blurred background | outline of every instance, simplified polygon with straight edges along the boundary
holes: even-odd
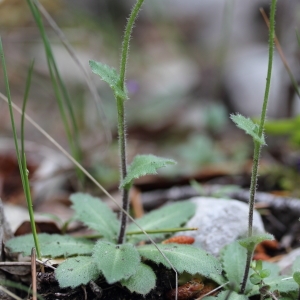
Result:
[[[260,0],[146,0],[133,32],[127,75],[127,86],[130,97],[126,104],[129,163],[136,154],[151,153],[160,156],[172,158],[178,162],[177,166],[163,170],[160,177],[147,177],[137,181],[137,187],[146,190],[188,184],[192,178],[201,182],[232,184],[248,187],[253,147],[251,138],[235,127],[229,117],[231,113],[239,113],[254,118],[259,118],[264,93],[268,60],[268,29],[260,11],[262,7],[268,16],[270,1]],[[82,164],[110,191],[117,191],[119,167],[116,122],[117,114],[113,94],[108,86],[90,71],[88,64],[89,59],[103,62],[118,69],[122,38],[127,18],[134,1],[100,0],[42,0],[42,4],[63,32],[89,75],[100,97],[96,104],[82,71],[74,61],[47,20],[43,20],[58,68],[69,94],[78,125]],[[49,74],[45,52],[40,33],[26,2],[22,0],[0,0],[0,24],[13,102],[22,107],[28,68],[34,58],[35,64],[26,113],[69,152],[70,149]],[[300,160],[300,100],[279,54],[276,49],[266,131],[268,147],[263,148],[259,189],[266,191],[279,191],[285,195],[300,196],[299,182]],[[25,134],[28,159],[36,199],[60,198],[75,190],[82,189],[99,193],[87,180],[80,188],[73,165],[31,124],[26,123]],[[296,82],[300,83],[300,2],[296,0],[278,0],[276,32],[285,57]],[[19,175],[14,156],[11,126],[7,104],[1,98],[0,105],[0,196],[5,201],[22,198],[16,179]],[[2,70],[0,80],[0,92],[6,95]],[[20,129],[20,115],[15,113],[16,126]]]

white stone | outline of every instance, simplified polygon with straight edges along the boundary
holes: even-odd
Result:
[[[197,205],[196,214],[187,222],[186,227],[197,227],[198,231],[190,231],[184,232],[184,234],[195,238],[194,246],[198,246],[215,256],[219,255],[221,249],[226,245],[236,240],[241,237],[245,237],[247,233],[248,219],[248,205],[237,200],[202,197],[196,197],[189,200]],[[265,232],[262,220],[257,211],[254,211],[253,231],[259,233]],[[180,233],[176,235],[183,235]]]

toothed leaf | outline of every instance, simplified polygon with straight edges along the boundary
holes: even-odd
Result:
[[[173,204],[162,207],[147,214],[141,218],[135,221],[146,231],[151,230],[174,228],[179,227],[183,225],[194,215],[196,207],[194,203],[189,202],[185,201],[181,201]],[[143,234],[137,234],[129,236],[129,241],[133,243],[144,240],[147,240],[147,236]],[[127,232],[141,230],[133,223],[128,226]],[[157,234],[149,234],[153,238],[163,238],[169,233],[159,233]]]
[[[249,237],[242,239],[239,240],[240,245],[250,251],[254,251],[256,245],[266,240],[274,240],[274,239],[273,235],[267,233],[264,233],[260,234]]]
[[[125,100],[128,98],[126,90],[125,92],[124,92],[119,83],[120,79],[119,75],[115,69],[105,64],[91,60],[89,62],[92,72],[100,76],[100,77],[103,81],[107,82],[113,91],[116,97],[120,97],[121,99]]]
[[[294,272],[293,274],[293,278],[296,283],[300,286],[300,272]]]
[[[109,284],[117,282],[123,279],[127,279],[136,273],[140,262],[140,256],[138,252],[135,247],[131,244],[126,244],[118,245],[105,241],[99,240],[96,244],[94,248],[93,255],[93,259],[99,270],[104,276]]]
[[[164,167],[168,165],[173,165],[177,163],[174,160],[170,159],[163,158],[152,155],[137,155],[131,164],[128,169],[127,175],[121,183],[120,187],[123,188],[128,188],[132,185],[133,180],[146,175],[153,174],[157,174],[157,169]]]
[[[190,245],[166,244],[157,244],[158,247],[164,255],[168,258],[170,262],[173,266],[179,273],[183,273],[185,271],[191,274],[195,274],[197,273],[209,278],[211,274],[221,274],[222,270],[222,267],[219,261],[213,256],[209,254],[205,251],[199,248],[194,247]],[[157,249],[153,244],[147,245],[141,246],[137,248],[141,256],[146,259],[150,260],[158,264],[160,263],[168,268],[172,268],[168,262]]]
[[[75,238],[67,235],[49,234],[43,233],[38,235],[38,240],[40,245],[42,256],[57,257],[66,257],[74,255],[91,254],[93,249],[94,243],[88,240],[80,238]],[[13,252],[17,252],[22,253],[26,256],[29,256],[33,247],[35,247],[32,234],[28,234],[14,238],[8,241],[5,245]]]
[[[79,256],[73,257],[68,259],[59,265],[55,271],[55,276],[58,281],[61,288],[70,287],[74,288],[80,285],[85,285],[91,280],[96,280],[101,274],[91,256]]]
[[[243,247],[236,241],[224,247],[221,252],[221,256],[220,256],[225,274],[225,278],[233,284],[233,289],[237,292],[239,292],[244,273],[247,254],[247,250]],[[248,281],[246,288],[246,292],[250,290],[253,285]],[[250,270],[249,276],[251,276],[254,270]]]
[[[249,134],[254,140],[258,142],[262,145],[266,145],[264,137],[264,135],[263,134],[260,138],[259,134],[258,136],[259,128],[258,124],[256,124],[249,118],[247,118],[239,114],[233,115],[235,114],[231,114],[230,117],[232,120],[236,125],[238,127],[246,132],[246,134]]]
[[[227,291],[223,291],[218,294],[217,297],[216,297],[211,296],[203,298],[206,300],[248,300],[248,297],[244,295],[239,294],[233,291],[229,291],[225,290]]]
[[[147,265],[140,263],[137,270],[135,274],[130,277],[126,280],[122,280],[119,282],[131,292],[134,292],[140,294],[145,295],[148,293],[155,287],[156,283],[156,276],[152,269]]]
[[[299,272],[300,270],[300,256],[298,256],[293,263],[292,268],[293,272]]]
[[[120,223],[116,216],[108,206],[98,198],[90,196],[89,194],[80,193],[76,193],[71,195],[70,199],[73,204],[72,207],[76,213],[74,217],[82,222],[90,228],[95,230],[105,238],[113,241],[116,237],[120,226]]]

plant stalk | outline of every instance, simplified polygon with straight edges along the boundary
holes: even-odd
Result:
[[[120,69],[120,75],[119,84],[123,91],[126,91],[125,83],[126,69],[129,51],[129,47],[130,39],[135,21],[137,17],[144,0],[138,0],[132,10],[125,29],[124,39],[123,39],[121,56]],[[125,100],[120,97],[116,97],[118,114],[118,129],[119,145],[119,149],[121,164],[121,181],[123,181],[127,174],[127,166],[126,143],[126,137],[125,114],[125,106],[124,104]],[[118,244],[124,243],[126,230],[127,220],[127,216],[125,210],[128,214],[129,208],[129,189],[122,188],[122,206],[124,210],[121,213],[121,225],[118,238]]]
[[[274,49],[275,27],[276,0],[271,0],[270,18],[269,37],[269,51],[268,66],[266,84],[261,116],[260,120],[258,136],[261,138],[263,134],[269,96],[270,90]],[[255,198],[257,182],[259,162],[262,145],[254,140],[254,150],[252,172],[251,178],[250,193],[249,204],[248,227],[248,237],[251,237],[253,233],[253,214],[255,202]],[[244,294],[248,277],[249,271],[252,255],[252,251],[247,250],[247,257],[243,280],[241,287],[241,293]]]
[[[41,259],[41,253],[34,219],[34,215],[32,202],[31,198],[30,189],[24,149],[24,141],[22,141],[22,151],[20,155],[20,153],[17,138],[17,133],[15,125],[14,116],[12,108],[12,103],[10,90],[7,72],[5,60],[3,47],[1,37],[0,38],[0,52],[2,67],[3,67],[4,77],[7,94],[8,104],[13,134],[16,152],[17,159],[19,167],[22,184],[24,190],[25,196],[27,203],[30,220],[31,228],[36,249],[37,253],[39,259]],[[24,116],[24,112],[27,99],[31,78],[33,67],[33,63],[29,70],[28,79],[26,85],[26,90],[24,98],[24,104],[22,113]],[[22,137],[24,140],[24,126],[22,122]]]
[[[44,46],[50,76],[55,95],[59,109],[66,133],[71,152],[74,157],[78,162],[82,162],[82,152],[80,148],[79,141],[79,131],[71,101],[66,88],[58,70],[50,44],[43,24],[42,17],[37,6],[36,1],[31,0],[27,0],[28,5],[39,29]],[[84,175],[79,169],[75,169],[80,183],[83,187],[84,181]],[[68,112],[70,121],[69,122],[67,114]]]

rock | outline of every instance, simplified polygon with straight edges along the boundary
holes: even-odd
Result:
[[[200,247],[215,256],[219,255],[221,249],[226,245],[246,235],[247,231],[248,213],[248,205],[237,200],[223,199],[204,197],[196,197],[189,200],[197,205],[196,212],[192,219],[190,219],[186,225],[186,227],[197,227],[198,231],[188,231],[183,234],[194,237],[195,241],[194,245]],[[260,215],[254,210],[254,218],[253,231],[259,233],[264,232],[264,227]],[[176,235],[183,235],[180,233]]]
[[[13,235],[9,225],[5,218],[3,206],[2,200],[0,198],[0,245],[2,245],[8,240],[13,237]],[[2,250],[0,253],[0,261],[2,261]]]

